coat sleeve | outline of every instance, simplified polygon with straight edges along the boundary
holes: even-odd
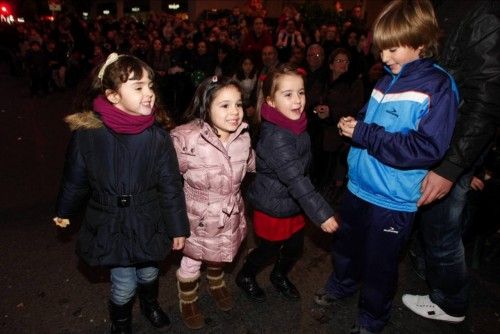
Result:
[[[334,213],[332,208],[314,187],[309,177],[305,175],[301,166],[299,156],[295,146],[295,140],[288,134],[282,131],[276,131],[270,140],[265,142],[270,148],[263,151],[263,158],[277,175],[279,180],[286,186],[291,196],[297,201],[304,212],[313,223],[320,225],[325,222],[328,218],[332,217]]]
[[[500,124],[500,64],[499,60],[500,40],[500,3],[496,1],[490,1],[478,8],[477,13],[471,10],[469,19],[464,21],[467,26],[454,30],[447,46],[443,52],[443,66],[449,70],[456,78],[462,100],[459,110],[459,114],[450,148],[442,162],[434,171],[449,180],[454,181],[466,170],[472,168],[482,153],[488,148],[494,137],[497,128]],[[453,61],[455,57],[461,61]]]
[[[443,158],[450,143],[456,118],[457,102],[456,97],[449,84],[431,96],[430,106],[420,120],[416,130],[389,132],[383,127],[374,123],[369,124],[359,120],[353,132],[353,142],[367,149],[370,155],[387,165],[397,168],[430,168]]]
[[[160,206],[166,226],[167,234],[171,237],[189,236],[189,225],[187,215],[185,197],[183,189],[182,178],[180,172],[176,153],[170,136],[167,134],[161,149],[159,164],[159,185],[158,190],[160,194],[161,198]]]
[[[68,218],[78,213],[79,210],[86,200],[90,190],[85,163],[81,151],[81,138],[84,134],[81,132],[77,131],[73,133],[68,146],[66,154],[64,170],[56,205],[56,216],[63,218]]]

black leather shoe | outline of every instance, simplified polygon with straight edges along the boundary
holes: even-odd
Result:
[[[244,292],[248,298],[256,302],[263,302],[266,300],[266,296],[264,292],[258,285],[256,281],[254,276],[245,276],[241,271],[237,274],[236,281],[237,286],[241,288]]]
[[[287,277],[277,270],[273,270],[270,276],[270,280],[274,287],[286,298],[292,300],[300,300],[300,294],[294,284],[289,281]]]

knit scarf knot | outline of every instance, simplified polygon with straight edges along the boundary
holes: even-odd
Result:
[[[104,96],[100,95],[93,102],[94,111],[100,115],[104,124],[115,132],[121,134],[139,134],[149,127],[152,126],[155,120],[154,116],[154,112],[147,116],[141,115],[130,115],[117,108],[107,100]]]

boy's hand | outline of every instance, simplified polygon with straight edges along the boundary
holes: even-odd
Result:
[[[329,233],[333,233],[337,230],[339,226],[335,218],[333,216],[329,218],[326,221],[320,225],[323,231]]]
[[[183,237],[175,237],[174,239],[173,237],[173,242],[172,249],[175,250],[180,250],[184,247],[185,239],[187,238]]]
[[[65,228],[69,225],[70,225],[70,223],[69,219],[65,219],[58,217],[54,217],[53,220],[54,222],[58,227]]]
[[[356,126],[357,122],[353,117],[349,116],[347,117],[342,117],[339,122],[337,126],[341,135],[350,138],[352,138],[355,126]]]

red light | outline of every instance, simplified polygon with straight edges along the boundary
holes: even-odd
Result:
[[[11,13],[10,6],[7,4],[2,3],[1,5],[0,3],[0,15],[2,15],[6,16],[11,15]]]

